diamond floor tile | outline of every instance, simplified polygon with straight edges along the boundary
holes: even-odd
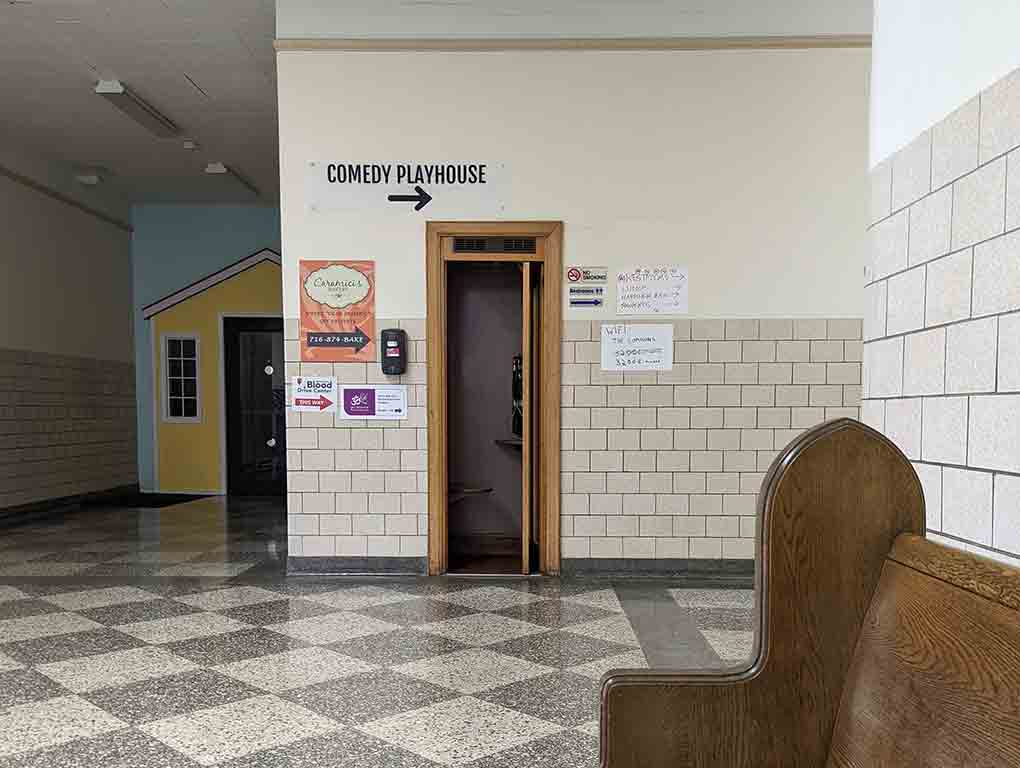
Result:
[[[546,666],[499,654],[486,649],[470,649],[392,667],[394,671],[462,693],[475,693],[551,673],[554,669]]]
[[[465,696],[362,725],[361,730],[442,765],[460,765],[559,732],[559,726],[469,696]]]
[[[161,648],[147,646],[138,648],[44,664],[37,667],[38,671],[70,690],[79,693],[126,685],[136,682],[192,670],[196,665]]]
[[[342,727],[334,721],[271,695],[264,695],[140,725],[140,730],[204,766],[209,766],[266,749],[278,747],[310,737],[338,730]]]
[[[316,684],[343,677],[370,671],[373,667],[365,662],[338,654],[320,647],[310,647],[267,656],[256,657],[215,667],[218,672],[265,691],[278,692]]]
[[[479,613],[435,623],[421,625],[416,628],[423,632],[440,635],[467,645],[483,646],[506,641],[525,636],[548,632],[548,628],[494,614]]]
[[[99,735],[127,727],[125,723],[77,696],[64,696],[17,705],[0,712],[0,757],[49,747],[75,740]]]
[[[354,638],[386,632],[396,629],[395,625],[355,613],[341,612],[304,619],[271,625],[267,629],[313,644],[324,645]]]

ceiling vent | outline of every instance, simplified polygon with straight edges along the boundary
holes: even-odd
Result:
[[[519,253],[532,254],[536,253],[536,238],[482,237],[455,237],[454,242],[454,253]]]

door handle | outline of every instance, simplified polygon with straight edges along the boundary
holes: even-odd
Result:
[[[274,436],[266,441],[266,445],[271,448],[275,447],[276,445],[276,440]]]

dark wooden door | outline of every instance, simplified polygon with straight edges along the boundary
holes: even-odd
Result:
[[[227,489],[229,494],[249,496],[277,496],[286,494],[285,395],[282,318],[224,318],[226,435],[227,451]]]

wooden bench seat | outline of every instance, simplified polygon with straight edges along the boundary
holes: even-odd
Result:
[[[759,499],[758,587],[762,609],[753,658],[746,669],[726,674],[662,670],[613,671],[603,679],[601,721],[602,763],[609,768],[797,768],[970,767],[1020,766],[1020,570],[924,540],[924,503],[920,484],[910,463],[887,438],[856,421],[839,419],[805,433],[783,451],[766,476]]]

